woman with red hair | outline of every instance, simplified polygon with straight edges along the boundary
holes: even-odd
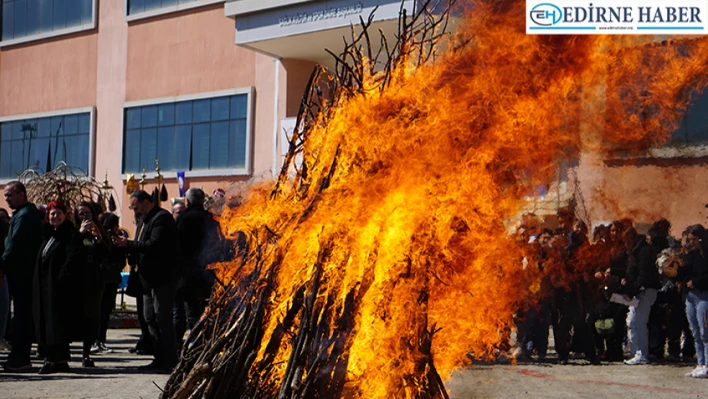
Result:
[[[54,201],[48,205],[47,210],[51,228],[47,229],[45,238],[40,248],[35,267],[33,297],[34,318],[36,334],[39,345],[45,348],[46,357],[44,365],[39,369],[39,374],[48,374],[60,372],[66,372],[70,370],[68,363],[70,357],[69,346],[72,339],[72,302],[72,281],[79,265],[78,260],[77,230],[67,217],[67,208],[62,202]]]

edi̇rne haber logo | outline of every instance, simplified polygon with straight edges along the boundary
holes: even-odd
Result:
[[[547,2],[536,0],[527,0],[526,34],[697,34],[708,34],[708,0],[654,0],[640,1],[634,0],[612,1],[605,0],[588,2],[573,0],[566,0]]]

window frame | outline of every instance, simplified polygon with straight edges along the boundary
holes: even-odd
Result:
[[[92,30],[97,27],[97,12],[98,0],[92,0],[92,17],[90,23],[66,28],[53,31],[50,31],[14,39],[0,41],[0,48],[11,46],[19,44],[42,40],[55,37],[67,35],[80,32]]]
[[[87,176],[95,178],[95,156],[96,134],[96,106],[91,106],[89,107],[85,107],[44,112],[28,114],[7,116],[0,116],[0,123],[29,119],[62,116],[84,113],[89,113],[89,124],[88,165]],[[10,182],[16,180],[15,178],[8,179],[4,178],[0,178],[0,185],[5,185]]]
[[[147,11],[140,12],[133,14],[129,14],[129,0],[124,0],[124,13],[126,22],[130,22],[145,19],[195,8],[207,6],[215,4],[223,3],[227,0],[197,0],[186,3],[163,7]]]
[[[217,177],[248,176],[252,176],[253,141],[254,103],[255,87],[251,87],[232,89],[187,95],[126,102],[123,105],[123,114],[121,126],[121,162],[120,167],[122,180],[126,180],[129,173],[124,173],[125,167],[125,152],[126,122],[125,112],[128,108],[181,102],[215,98],[246,94],[246,141],[245,168],[239,168],[205,169],[195,170],[185,170],[185,177]],[[153,179],[158,174],[154,171],[146,171],[146,178]],[[170,176],[162,175],[166,179],[176,179],[178,176]],[[167,172],[172,174],[172,171]]]

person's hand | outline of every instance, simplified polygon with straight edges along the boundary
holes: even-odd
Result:
[[[79,227],[79,232],[83,234],[87,232],[89,232],[89,225],[91,222],[87,220],[84,220],[81,224],[80,229]]]
[[[692,284],[692,279],[690,282],[689,280],[686,284],[686,285],[689,289],[693,289],[694,287],[693,282]]]
[[[624,277],[621,281],[621,285],[624,286],[626,286],[627,282],[627,281]]]
[[[115,246],[123,248],[127,246],[128,239],[126,237],[122,236],[116,236],[118,237],[113,237],[112,241]]]
[[[82,222],[79,232],[84,233],[88,233],[97,238],[100,240],[102,239],[102,236],[99,229],[93,221],[86,220]]]

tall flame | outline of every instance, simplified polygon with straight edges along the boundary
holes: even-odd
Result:
[[[251,373],[248,378],[265,378],[276,387],[281,382],[293,351],[302,350],[293,339],[282,339],[276,351],[267,345],[283,326],[292,337],[304,321],[298,315],[290,326],[283,323],[294,303],[303,302],[303,287],[320,284],[313,309],[328,309],[317,316],[323,340],[332,339],[328,352],[338,345],[345,358],[346,393],[365,398],[416,397],[418,374],[422,327],[431,326],[433,363],[443,379],[469,361],[465,354],[492,354],[504,339],[515,311],[536,289],[537,278],[522,270],[523,249],[507,234],[507,223],[523,209],[525,198],[536,186],[553,180],[560,161],[590,151],[640,150],[665,141],[688,105],[690,92],[702,90],[708,82],[708,39],[685,38],[669,41],[640,36],[526,36],[523,1],[467,1],[458,4],[465,12],[456,32],[434,61],[417,67],[411,59],[394,70],[387,90],[375,90],[377,75],[367,76],[362,94],[343,99],[327,120],[309,131],[303,154],[311,182],[329,181],[327,189],[302,192],[291,188],[272,198],[266,185],[253,187],[240,207],[227,210],[221,222],[228,231],[243,230],[253,245],[265,244],[263,251],[218,267],[221,280],[244,276],[260,264],[278,264],[272,275],[274,289],[262,320],[265,326],[255,365],[275,352],[274,367],[266,377]],[[319,372],[337,372],[334,366]]]

